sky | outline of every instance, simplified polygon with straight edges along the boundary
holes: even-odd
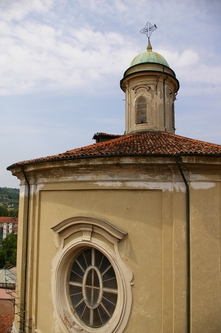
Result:
[[[10,165],[20,161],[62,153],[68,150],[94,143],[93,136],[96,132],[104,132],[112,134],[123,134],[125,129],[125,96],[119,85],[124,73],[136,55],[145,51],[147,44],[147,37],[139,32],[149,22],[157,26],[151,37],[152,50],[159,53],[164,57],[175,72],[180,84],[180,88],[175,104],[176,134],[214,143],[221,144],[221,41],[220,37],[221,25],[221,0],[215,0],[9,0],[0,0],[0,141],[1,145],[0,170],[0,187],[8,187],[19,188],[19,180],[5,169]]]

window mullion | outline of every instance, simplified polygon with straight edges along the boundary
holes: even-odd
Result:
[[[90,309],[90,326],[93,327],[94,317],[94,310],[92,309]]]

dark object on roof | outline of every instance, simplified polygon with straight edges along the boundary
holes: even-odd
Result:
[[[121,135],[109,134],[101,132],[96,132],[98,133],[95,133],[92,139],[97,141],[96,142],[96,143],[103,142],[113,139],[123,136]]]

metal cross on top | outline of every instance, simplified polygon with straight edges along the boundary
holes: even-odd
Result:
[[[155,31],[157,28],[156,24],[153,25],[149,22],[147,22],[145,26],[145,27],[139,32],[145,34],[148,38],[148,42],[150,39],[150,37],[153,31]]]

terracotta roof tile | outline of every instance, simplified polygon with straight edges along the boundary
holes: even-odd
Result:
[[[13,223],[14,224],[18,223],[18,218],[14,217],[4,217],[0,216],[0,223]]]
[[[120,136],[120,137],[103,142],[96,143],[91,145],[67,151],[63,153],[56,155],[44,157],[27,161],[19,162],[7,168],[9,169],[13,166],[20,165],[31,164],[48,161],[59,160],[64,160],[81,158],[100,157],[123,156],[180,156],[184,155],[203,156],[221,156],[221,145],[214,144],[180,136],[166,132],[146,131],[148,132],[142,132]]]
[[[4,315],[0,315],[0,333],[7,333],[11,332],[11,329],[10,329],[12,325],[14,318],[14,314],[8,314]]]

